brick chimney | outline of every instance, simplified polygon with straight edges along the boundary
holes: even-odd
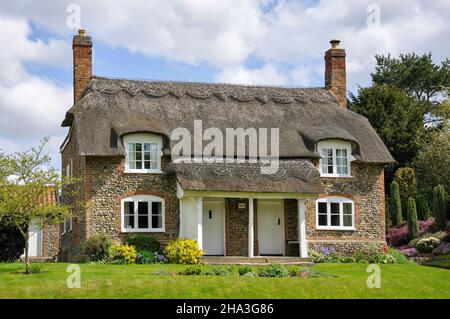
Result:
[[[74,104],[80,99],[82,93],[92,78],[92,41],[91,37],[86,35],[86,31],[82,29],[78,30],[78,34],[73,37],[73,42],[72,46],[73,50],[73,72]]]
[[[341,40],[335,39],[330,40],[331,48],[325,52],[325,88],[332,91],[337,98],[341,106],[345,108],[347,107],[346,86],[346,64],[345,60],[346,54],[344,49],[339,47],[340,41]]]

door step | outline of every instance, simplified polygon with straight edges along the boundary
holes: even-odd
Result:
[[[248,257],[234,256],[203,256],[200,260],[200,264],[211,265],[225,265],[229,264],[240,265],[263,265],[272,264],[295,265],[305,265],[303,266],[315,265],[310,258],[292,257],[281,257],[275,256],[271,257],[267,256]]]

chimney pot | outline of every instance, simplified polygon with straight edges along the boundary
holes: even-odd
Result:
[[[86,30],[84,29],[79,29],[78,31],[78,35],[81,36],[86,36]]]
[[[339,48],[339,45],[341,41],[339,39],[335,38],[331,40],[330,43],[332,48]]]

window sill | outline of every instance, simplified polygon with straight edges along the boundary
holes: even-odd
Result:
[[[163,171],[161,170],[125,170],[124,173],[127,174],[163,174]]]
[[[163,228],[159,228],[157,229],[122,229],[122,233],[152,233],[165,232],[165,229]]]
[[[356,228],[354,227],[324,227],[316,226],[316,230],[323,230],[340,231],[356,231]]]
[[[351,175],[344,175],[328,174],[330,175],[326,174],[321,174],[320,177],[327,178],[348,178],[350,179],[354,177]]]

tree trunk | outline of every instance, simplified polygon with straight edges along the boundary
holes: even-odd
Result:
[[[25,273],[28,274],[29,274],[29,268],[30,264],[29,259],[29,239],[27,235],[25,245]]]

